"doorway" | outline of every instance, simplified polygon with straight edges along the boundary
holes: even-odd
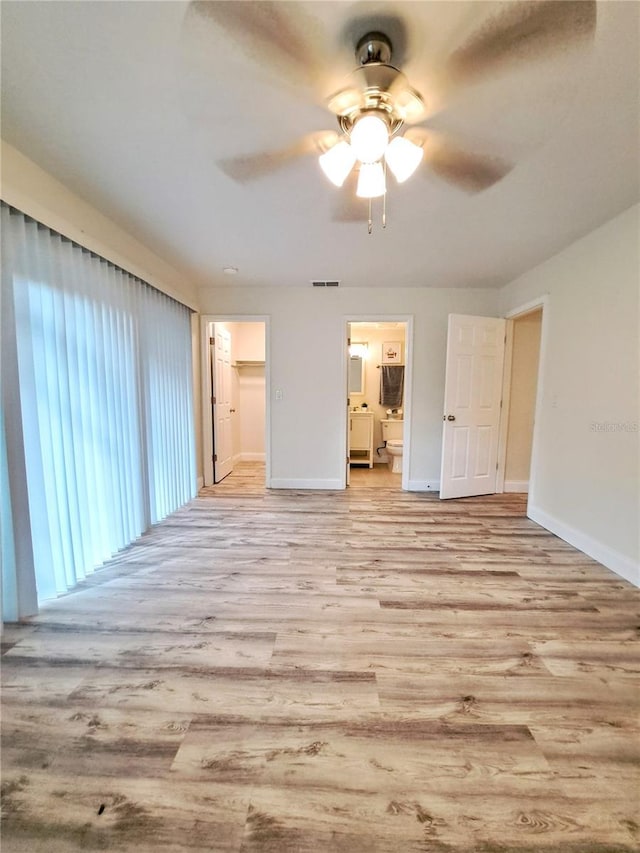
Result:
[[[268,317],[221,317],[203,316],[201,325],[202,345],[201,371],[203,486],[210,486],[223,482],[227,485],[230,480],[248,483],[259,479],[263,486],[269,483],[268,396]]]
[[[346,384],[347,388],[346,431],[347,466],[345,484],[353,488],[407,489],[409,477],[409,439],[411,318],[352,318],[346,320]]]
[[[539,397],[539,382],[544,304],[538,304],[532,307],[522,309],[507,318],[503,394],[498,473],[498,491],[522,493],[530,493],[532,477],[535,469],[533,464],[534,434],[536,408]]]

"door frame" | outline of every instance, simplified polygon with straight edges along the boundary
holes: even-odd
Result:
[[[349,325],[355,323],[405,323],[405,364],[403,419],[403,459],[401,487],[403,491],[409,491],[411,442],[411,422],[413,385],[412,376],[414,314],[355,314],[351,313],[342,317],[341,371],[343,379],[343,402],[348,399],[348,349]],[[348,405],[342,405],[342,415],[341,468],[341,488],[345,489],[347,485],[346,466],[344,462],[348,456],[348,438],[349,422]]]
[[[544,391],[544,381],[547,352],[549,321],[549,294],[544,294],[503,314],[506,321],[506,335],[502,393],[502,415],[500,420],[498,454],[498,468],[496,484],[497,493],[504,493],[509,412],[513,350],[514,321],[538,310],[542,310],[537,384],[534,408],[534,417],[527,507],[535,505],[540,439],[540,415]]]
[[[213,485],[213,444],[210,397],[210,374],[209,327],[210,323],[264,323],[265,330],[265,484],[268,489],[271,483],[271,449],[270,384],[270,317],[265,315],[210,314],[201,314],[200,319],[200,406],[202,437],[203,485]]]

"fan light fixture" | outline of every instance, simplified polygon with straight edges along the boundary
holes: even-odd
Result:
[[[356,160],[356,156],[351,145],[347,141],[341,140],[326,152],[320,156],[319,161],[320,165],[328,179],[337,187],[341,187],[355,164]]]
[[[389,133],[386,122],[380,117],[373,115],[366,115],[356,121],[350,135],[350,142],[343,138],[319,158],[320,165],[328,179],[336,186],[341,187],[357,161],[361,163],[357,194],[361,198],[377,198],[386,191],[382,161],[384,160],[400,184],[405,181],[417,170],[423,156],[423,149],[402,136],[389,140]]]
[[[364,163],[375,163],[381,159],[389,143],[389,132],[386,122],[377,115],[369,114],[356,120],[350,135],[351,146],[357,159]]]
[[[370,199],[382,196],[386,193],[386,183],[384,171],[381,161],[373,163],[361,163],[357,186],[356,195],[361,198]]]
[[[398,182],[402,183],[408,179],[415,171],[422,160],[424,152],[422,147],[416,145],[404,137],[396,137],[390,143],[385,152],[385,160]]]
[[[415,122],[425,108],[421,95],[410,86],[404,74],[390,64],[392,51],[388,37],[381,32],[373,31],[364,35],[356,45],[356,59],[359,65],[350,76],[348,85],[329,99],[329,108],[337,114],[338,122],[343,134],[335,145],[320,156],[319,162],[328,179],[338,187],[342,186],[354,167],[358,172],[356,195],[369,201],[368,231],[372,233],[372,199],[382,197],[382,226],[386,226],[386,182],[387,166],[399,183],[406,181],[417,169],[423,157],[422,148],[399,134],[406,121]]]

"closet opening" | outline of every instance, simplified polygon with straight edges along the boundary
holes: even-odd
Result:
[[[268,318],[240,317],[202,317],[202,349],[201,372],[203,486],[208,487],[223,483],[228,487],[232,484],[241,491],[254,485],[263,489],[269,483],[268,398]]]

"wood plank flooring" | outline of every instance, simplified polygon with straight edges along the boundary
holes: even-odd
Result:
[[[629,853],[640,850],[639,669],[640,591],[525,518],[525,496],[503,495],[440,503],[436,496],[360,484],[344,493],[266,491],[261,467],[247,464],[153,529],[76,591],[45,606],[38,618],[6,629],[3,638],[2,747],[3,853],[226,851],[237,853],[387,853]]]

